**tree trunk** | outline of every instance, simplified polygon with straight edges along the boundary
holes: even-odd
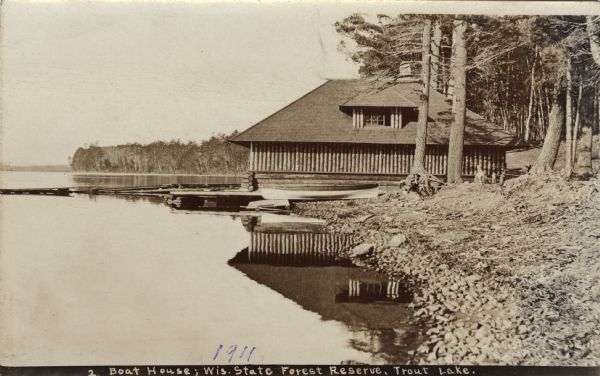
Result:
[[[555,88],[549,118],[547,130],[542,149],[533,167],[531,172],[535,174],[542,174],[548,171],[552,170],[556,159],[560,142],[561,130],[564,114],[559,98],[560,86],[560,82]]]
[[[431,77],[432,87],[439,92],[441,88],[441,81],[440,79],[442,74],[441,65],[441,45],[442,35],[441,22],[440,20],[436,20],[433,27],[433,38],[431,42]]]
[[[530,142],[531,127],[531,123],[533,112],[533,108],[535,97],[535,68],[537,56],[537,45],[536,47],[536,52],[534,56],[532,64],[531,77],[530,94],[527,119],[525,123],[525,127],[524,142]]]
[[[575,122],[573,132],[573,138],[571,150],[572,156],[571,158],[573,163],[575,164],[577,159],[577,152],[578,134],[580,126],[580,112],[582,100],[583,86],[583,82],[584,81],[580,80],[578,92],[577,102],[577,106],[575,116]]]
[[[567,177],[571,176],[573,171],[572,154],[573,119],[572,114],[572,96],[571,89],[572,85],[571,64],[569,60],[569,65],[566,74],[567,79],[566,88],[565,104],[566,128],[565,156],[565,173]]]
[[[594,102],[593,97],[593,91],[586,87],[586,93],[580,99],[581,103],[578,106],[586,116],[580,116],[580,122],[581,136],[578,144],[577,151],[576,174],[580,177],[586,178],[593,175],[592,163],[593,127],[593,116],[587,116],[593,112],[593,106]]]
[[[420,103],[416,133],[415,145],[415,156],[411,170],[411,174],[416,174],[425,172],[425,156],[429,102],[431,63],[431,39],[432,21],[426,18],[423,29],[422,46],[422,67],[421,71],[422,87],[421,103]]]
[[[599,88],[597,83],[595,91],[596,106],[594,110],[596,112],[595,131],[597,135],[596,155],[600,157],[600,101]],[[592,150],[593,152],[593,147]]]
[[[600,37],[598,34],[598,26],[597,24],[598,20],[598,16],[586,16],[586,28],[590,44],[590,47],[592,54],[593,59],[598,66],[600,66]]]
[[[461,181],[462,171],[463,147],[465,122],[466,106],[465,102],[466,98],[466,63],[467,55],[465,39],[464,35],[468,24],[462,20],[454,20],[453,27],[452,73],[454,83],[453,100],[453,120],[450,131],[448,163],[448,183],[455,183]]]
[[[450,70],[448,80],[447,98],[454,97],[454,90],[455,82],[454,77],[455,55],[455,44],[458,37],[457,34],[456,25],[454,25],[452,33],[452,52],[450,58]],[[454,100],[453,103],[453,107],[452,111],[454,112]]]
[[[537,138],[536,141],[544,140],[543,139],[542,135],[545,131],[546,129],[546,124],[547,114],[545,114],[543,109],[542,100],[541,89],[540,91],[538,87],[537,94],[537,98],[538,120],[538,127],[536,131]]]

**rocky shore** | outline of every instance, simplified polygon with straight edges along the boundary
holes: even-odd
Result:
[[[402,279],[412,288],[414,313],[427,325],[426,341],[414,354],[415,362],[431,364],[580,365],[600,365],[600,181],[568,181],[557,175],[534,177],[526,175],[506,182],[504,186],[467,183],[446,187],[432,197],[426,198],[399,190],[391,190],[376,199],[298,204],[296,212],[326,219],[331,231],[353,233],[357,242],[351,256],[357,265]]]

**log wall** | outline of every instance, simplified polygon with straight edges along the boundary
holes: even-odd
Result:
[[[464,146],[463,157],[462,175],[465,176],[470,177],[474,176],[477,171],[477,165],[481,164],[482,168],[486,175],[490,175],[493,173],[500,174],[501,170],[506,169],[506,149],[502,147],[482,146]]]
[[[414,157],[414,145],[347,144],[337,143],[253,143],[251,155],[251,165],[254,172],[357,174],[396,175],[407,175],[410,171]],[[487,146],[465,146],[463,160],[463,176],[474,176],[477,164],[481,164],[483,169],[489,174],[493,172],[499,173],[505,166],[505,149],[501,147]],[[426,168],[432,175],[445,176],[447,171],[447,145],[428,145],[426,151]]]

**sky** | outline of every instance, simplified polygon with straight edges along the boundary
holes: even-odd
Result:
[[[329,78],[357,78],[358,67],[336,48],[342,37],[335,32],[334,23],[353,13],[390,14],[440,11],[442,7],[415,3],[383,2],[308,2],[120,1],[24,1],[5,0],[1,7],[0,51],[1,55],[1,163],[18,165],[65,164],[78,147],[94,143],[103,146],[133,142],[146,143],[159,140],[201,141],[215,134],[243,130],[316,87]],[[450,6],[446,3],[446,12],[468,11],[471,5]],[[496,7],[496,12],[516,12],[504,4]],[[539,2],[527,8],[529,13],[542,9]],[[543,8],[547,13],[552,7],[546,4]]]

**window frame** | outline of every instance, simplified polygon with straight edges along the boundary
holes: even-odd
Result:
[[[390,109],[385,107],[363,107],[363,127],[368,128],[386,127],[385,128],[391,127],[391,121],[390,117],[391,113]]]

